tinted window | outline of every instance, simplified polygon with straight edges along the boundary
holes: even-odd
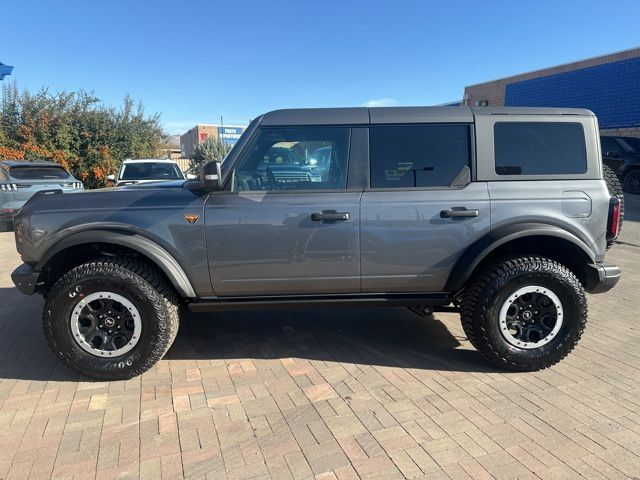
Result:
[[[538,175],[571,174],[585,173],[587,169],[587,158],[583,128],[580,123],[528,122],[499,122],[494,125],[495,157],[495,170],[498,175]]]
[[[135,163],[125,164],[121,177],[122,180],[160,180],[183,179],[183,176],[177,165],[172,163],[158,162],[137,162]]]
[[[70,176],[63,168],[54,166],[50,167],[40,167],[12,167],[9,172],[10,176],[15,179],[24,180],[36,180],[59,179],[68,179]]]
[[[459,175],[468,168],[470,155],[469,144],[469,127],[465,125],[414,125],[410,126],[390,126],[370,127],[371,186],[375,188],[429,187],[450,186]]]
[[[640,153],[640,138],[630,137],[624,137],[623,139],[626,144],[635,152]]]
[[[265,128],[261,129],[245,157],[241,159],[235,170],[234,191],[259,190],[345,189],[346,185],[347,161],[349,138],[349,129],[340,127],[302,127],[300,128]]]
[[[601,149],[604,154],[608,152],[613,152],[618,153],[622,152],[622,147],[613,138],[607,137],[601,137]]]

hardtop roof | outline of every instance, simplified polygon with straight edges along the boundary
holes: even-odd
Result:
[[[339,108],[314,108],[274,110],[263,115],[260,122],[262,126],[329,125],[355,125],[425,123],[439,122],[448,123],[473,123],[474,116],[487,115],[557,115],[594,116],[593,112],[586,109],[563,108],[523,107],[479,107],[457,106],[415,106],[413,107],[377,107],[373,108],[361,107]]]

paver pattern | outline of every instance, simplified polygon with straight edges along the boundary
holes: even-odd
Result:
[[[11,233],[1,233],[0,242],[0,479],[53,478],[240,479],[249,478],[285,478],[349,479],[353,478],[504,479],[519,478],[564,479],[568,478],[621,479],[640,477],[640,248],[627,244],[614,246],[608,257],[624,269],[620,285],[608,294],[590,297],[590,322],[578,347],[565,361],[550,369],[535,373],[506,373],[490,368],[464,337],[457,314],[437,314],[432,320],[419,317],[402,308],[340,309],[188,315],[168,356],[149,372],[128,382],[94,382],[70,372],[58,362],[45,343],[40,324],[42,299],[22,296],[12,285],[9,274],[19,263]]]

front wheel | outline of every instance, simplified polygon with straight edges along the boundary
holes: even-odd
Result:
[[[65,364],[74,370],[91,378],[102,380],[119,380],[132,378],[146,371],[162,358],[173,342],[178,330],[178,305],[176,295],[157,271],[148,264],[124,257],[101,259],[76,267],[60,278],[53,287],[46,299],[43,318],[43,325],[46,337],[52,349]]]
[[[463,293],[461,315],[463,328],[471,343],[490,363],[503,369],[514,371],[532,371],[546,368],[562,360],[576,345],[585,327],[587,318],[587,305],[584,290],[575,275],[564,266],[550,259],[535,257],[524,257],[509,259],[489,266],[478,274]]]

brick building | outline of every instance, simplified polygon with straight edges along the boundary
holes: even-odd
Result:
[[[246,127],[241,126],[201,125],[197,125],[184,134],[180,136],[180,147],[182,158],[191,158],[195,150],[196,146],[203,142],[209,137],[222,139],[227,144],[232,145],[236,143],[240,136],[244,131]]]
[[[567,107],[586,108],[591,110],[597,115],[602,133],[606,135],[624,135],[640,137],[640,47],[629,50],[517,75],[466,87],[463,101],[465,105],[478,106],[516,106]]]

